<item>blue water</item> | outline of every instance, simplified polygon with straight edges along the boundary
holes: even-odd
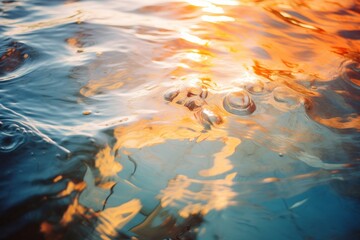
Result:
[[[0,239],[202,239],[256,239],[360,239],[360,114],[360,53],[359,44],[360,2],[355,0],[331,1],[224,0],[136,1],[15,0],[0,2],[0,167]]]

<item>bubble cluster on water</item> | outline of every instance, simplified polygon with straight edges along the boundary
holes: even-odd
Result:
[[[169,102],[174,102],[177,104],[182,105],[186,107],[191,111],[193,111],[197,110],[203,106],[205,102],[204,101],[206,98],[208,94],[206,89],[201,89],[203,88],[190,86],[188,87],[180,87],[176,89],[171,89],[164,93],[164,99]]]

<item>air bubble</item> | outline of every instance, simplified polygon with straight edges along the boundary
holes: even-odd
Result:
[[[265,84],[259,80],[256,81],[247,83],[246,82],[245,88],[248,92],[254,95],[260,95],[265,93]]]
[[[192,97],[197,96],[203,99],[206,99],[208,95],[208,91],[205,89],[200,88],[202,87],[185,87],[182,91],[186,92],[186,96],[188,97]]]
[[[222,123],[223,121],[223,119],[217,114],[211,110],[207,108],[203,108],[201,112],[201,119],[202,121],[211,125],[218,125]]]
[[[255,111],[256,107],[255,103],[254,103],[249,95],[246,91],[238,91],[236,92],[232,92],[225,96],[223,103],[225,110],[231,113],[238,115],[249,115],[253,113]]]
[[[208,95],[208,92],[206,89],[202,90],[201,94],[200,95],[200,96],[202,99],[206,99]]]
[[[178,96],[180,92],[179,90],[172,89],[170,90],[164,94],[164,99],[169,102],[171,102]]]
[[[183,105],[186,107],[191,111],[197,110],[199,108],[204,104],[204,101],[198,98],[191,98]]]

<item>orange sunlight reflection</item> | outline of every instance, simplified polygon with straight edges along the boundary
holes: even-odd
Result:
[[[114,176],[116,176],[117,173],[121,171],[123,167],[120,163],[115,160],[115,157],[111,150],[109,146],[107,146],[96,155],[95,166],[99,171],[102,177],[104,178]]]
[[[211,180],[201,180],[191,179],[186,176],[180,175],[169,181],[168,187],[161,191],[159,197],[161,200],[161,206],[164,208],[168,206],[179,208],[179,215],[185,218],[195,214],[201,214],[206,215],[209,211],[214,210],[220,211],[227,207],[236,204],[233,200],[236,194],[231,187],[234,183],[233,180],[237,173],[233,173],[226,176],[225,179]],[[191,187],[196,185],[201,185],[201,191],[192,191]]]
[[[116,237],[118,233],[117,231],[121,230],[127,222],[128,222],[132,219],[138,214],[142,207],[141,202],[137,199],[132,199],[132,200],[117,207],[109,208],[106,209],[99,214],[100,222],[97,227],[96,230],[101,233],[101,237],[103,240],[112,239],[112,237]]]
[[[149,189],[163,186],[158,190],[156,201],[160,201],[160,207],[152,208],[144,225],[152,221],[152,214],[158,214],[160,208],[168,209],[172,206],[183,219],[196,214],[204,215],[213,210],[220,211],[237,203],[237,193],[232,189],[236,182],[237,170],[250,163],[235,160],[237,151],[246,150],[246,140],[253,141],[257,148],[259,144],[276,157],[293,152],[291,157],[311,167],[335,171],[348,166],[341,163],[323,163],[322,158],[311,152],[316,147],[310,146],[314,142],[324,141],[333,147],[322,135],[333,134],[324,126],[340,130],[349,129],[360,132],[360,119],[347,108],[343,116],[336,116],[331,105],[332,101],[325,102],[328,109],[321,115],[315,111],[316,101],[321,101],[328,84],[333,84],[337,77],[333,66],[343,66],[345,61],[357,61],[359,49],[351,38],[338,35],[339,24],[336,20],[337,15],[332,11],[320,17],[307,9],[311,6],[322,12],[324,8],[337,9],[335,3],[327,1],[321,4],[309,1],[185,0],[152,6],[140,10],[157,20],[167,16],[174,20],[180,12],[188,17],[173,29],[168,29],[162,25],[158,28],[147,26],[147,17],[140,27],[132,30],[129,26],[119,26],[125,37],[136,37],[140,42],[131,42],[128,55],[122,53],[112,59],[100,56],[88,66],[88,79],[79,92],[83,98],[109,99],[118,113],[132,116],[131,121],[115,122],[106,126],[111,128],[113,139],[97,152],[88,182],[75,184],[71,182],[58,196],[67,196],[74,192],[83,192],[83,196],[91,198],[87,206],[76,198],[66,211],[61,221],[62,226],[71,223],[77,214],[87,219],[98,217],[96,230],[102,233],[102,239],[109,239],[116,236],[116,232],[135,217],[142,209],[142,199],[129,195],[129,201],[112,208],[105,208],[107,201],[100,197],[109,193],[123,174],[130,172],[128,158],[135,169],[126,181],[136,188],[136,183],[142,177],[133,176],[138,164],[130,156],[143,151],[153,151],[158,146],[166,146],[160,150],[165,151],[174,142],[191,146],[210,142],[220,148],[202,150],[210,155],[202,154],[195,171],[190,165],[187,173],[175,174],[178,162],[183,160],[188,151],[178,152],[179,157],[176,161],[167,155],[166,164],[172,165],[158,178],[167,182],[149,182]],[[359,88],[359,78],[355,76],[352,69],[346,69],[348,87]],[[149,166],[161,168],[163,163],[156,156],[143,159]],[[279,177],[261,176],[257,183],[266,184],[282,182]],[[81,48],[82,44],[80,37],[75,36],[66,40],[70,48]],[[307,173],[290,178],[294,180],[315,176]],[[115,67],[100,73],[96,70],[108,64]],[[52,228],[51,224],[43,223],[42,232],[49,232]],[[293,5],[302,10],[302,14],[294,14],[291,10]],[[340,90],[336,92],[342,100],[347,94]],[[347,21],[356,21],[355,16],[349,15]],[[282,166],[289,172],[293,166]],[[60,181],[63,177],[57,176],[54,181]],[[116,23],[119,19],[109,19]],[[104,92],[113,94],[108,97]],[[122,60],[122,64],[113,63]],[[309,148],[310,154],[304,151]],[[88,207],[92,204],[98,207]]]
[[[182,30],[180,33],[182,39],[186,40],[186,41],[200,45],[204,45],[205,46],[209,44],[209,40],[200,39],[202,38],[196,36],[189,33],[185,30]]]

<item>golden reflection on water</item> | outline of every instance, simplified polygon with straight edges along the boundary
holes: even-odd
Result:
[[[341,23],[331,20],[340,17],[334,12],[350,4],[351,0],[339,3],[327,1],[320,4],[312,1],[243,1],[188,0],[184,2],[196,8],[187,8],[179,3],[170,3],[143,8],[139,11],[152,15],[159,15],[171,6],[169,14],[179,5],[182,14],[196,16],[181,23],[181,27],[167,31],[159,29],[154,32],[138,31],[129,31],[146,42],[151,39],[141,64],[131,58],[139,55],[127,56],[125,66],[98,77],[95,73],[105,65],[118,59],[108,61],[101,54],[89,69],[89,78],[79,91],[83,98],[100,97],[102,93],[116,92],[114,103],[123,102],[121,106],[129,110],[128,115],[135,116],[137,120],[113,125],[114,143],[101,149],[96,155],[93,170],[94,186],[108,190],[113,187],[122,172],[127,171],[125,162],[138,152],[145,151],[157,146],[165,146],[162,150],[166,152],[172,141],[200,144],[204,142],[221,143],[219,150],[211,155],[210,166],[205,163],[208,159],[203,158],[204,164],[191,176],[165,172],[167,187],[159,189],[158,200],[162,208],[174,207],[180,217],[187,218],[195,213],[204,215],[213,210],[220,211],[237,204],[236,193],[233,188],[240,163],[231,158],[241,148],[243,139],[252,140],[267,147],[269,151],[282,154],[291,153],[308,166],[329,170],[343,169],[344,163],[325,163],[310,146],[329,132],[324,126],[339,130],[350,129],[360,131],[360,116],[352,114],[341,116],[322,115],[312,112],[313,103],[322,98],[323,90],[327,88],[325,83],[333,81],[337,73],[332,66],[340,66],[344,58],[358,61],[358,48],[355,41],[337,34],[340,30],[353,28],[358,19],[358,14],[342,16],[347,19]],[[103,219],[96,229],[108,236],[115,236],[111,229],[120,229],[141,210],[143,199],[133,199],[114,208],[107,208],[97,215]],[[256,104],[255,112],[242,117],[224,107],[223,100],[228,94],[245,90]],[[75,200],[63,217],[62,224],[69,223],[75,213],[84,214],[83,207]],[[270,176],[260,179],[259,184],[279,183],[279,178]],[[78,47],[80,41],[76,37],[66,40],[71,47]],[[164,164],[155,157],[146,159],[148,165]],[[70,184],[62,196],[80,188]],[[315,176],[311,173],[294,176],[295,180]],[[175,92],[170,93],[168,102],[162,96],[173,87]],[[116,25],[119,21],[110,17],[105,21]],[[160,32],[166,36],[153,43]],[[350,82],[359,87],[358,78]],[[324,140],[326,147],[334,146]],[[310,153],[303,152],[303,148],[309,148]],[[134,42],[133,48],[142,48]],[[319,129],[312,121],[322,125]],[[93,19],[94,23],[104,20]],[[294,14],[294,8],[300,11]],[[139,112],[138,106],[144,106]],[[206,91],[206,97],[201,96]]]
[[[98,153],[97,154],[95,158],[95,166],[99,171],[100,175],[104,178],[109,177],[116,176],[117,173],[121,171],[123,167],[120,163],[115,160],[115,158],[114,154],[109,146],[107,146],[107,147],[103,149]]]
[[[205,180],[190,179],[186,176],[180,175],[169,181],[167,188],[163,189],[160,194],[161,206],[165,208],[169,206],[176,208],[179,208],[179,215],[184,218],[187,218],[192,215],[199,214],[206,215],[209,211],[214,210],[220,211],[232,205],[237,205],[233,198],[237,195],[231,187],[234,183],[233,180],[237,173],[233,173],[226,176],[225,179],[209,180]],[[200,184],[200,191],[192,191],[190,186]]]
[[[133,199],[117,207],[112,208],[108,208],[101,212],[99,216],[101,220],[96,229],[98,232],[102,233],[101,236],[102,239],[110,239],[117,236],[117,231],[121,230],[124,226],[126,224],[133,218],[138,214],[141,209],[142,205],[138,199]]]
[[[187,30],[185,30],[180,33],[181,34],[181,38],[188,42],[193,43],[200,45],[206,46],[209,42],[208,40],[202,39],[201,38],[190,34],[185,31]]]

